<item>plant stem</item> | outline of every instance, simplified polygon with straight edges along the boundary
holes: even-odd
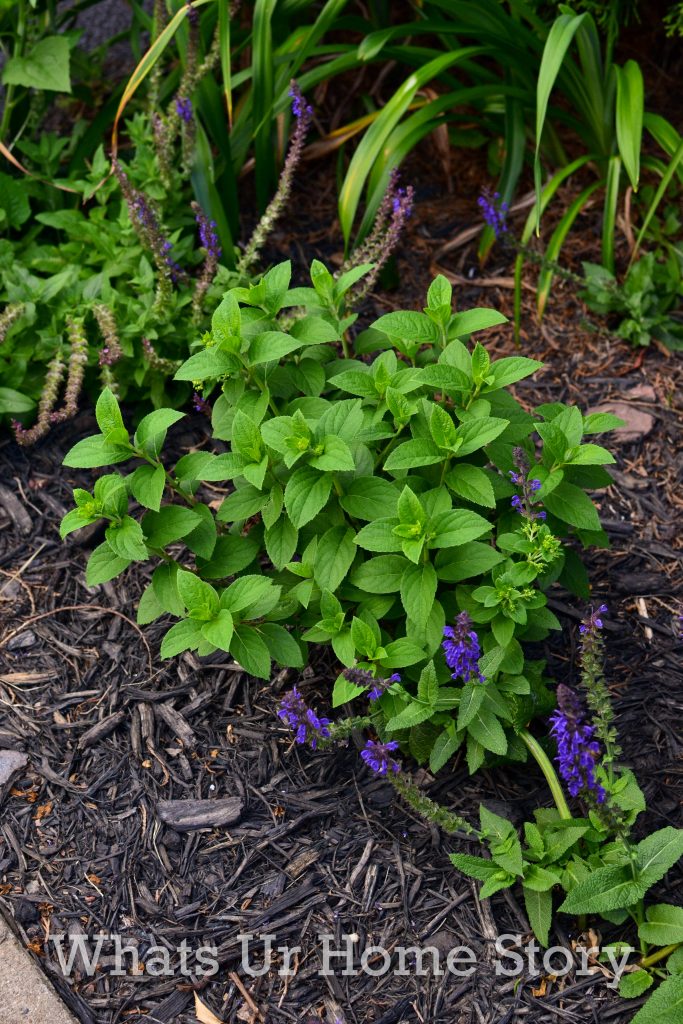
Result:
[[[26,11],[25,0],[21,0],[18,6],[17,19],[17,26],[14,46],[13,57],[21,57],[23,53],[26,31]],[[4,141],[8,130],[13,107],[14,85],[10,82],[5,88],[5,101],[2,119],[0,126],[0,141]]]
[[[538,742],[527,729],[525,729],[518,733],[541,769],[547,781],[561,818],[565,820],[569,820],[573,817],[568,806],[559,780],[550,760]]]
[[[667,946],[660,949],[646,957],[641,958],[638,964],[638,966],[645,969],[666,958],[677,949],[681,947],[683,943],[678,942]]]

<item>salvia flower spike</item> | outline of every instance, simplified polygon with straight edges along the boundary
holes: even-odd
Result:
[[[481,653],[478,635],[472,628],[472,620],[467,612],[463,611],[457,616],[453,627],[449,626],[444,628],[444,637],[442,644],[447,665],[453,670],[452,675],[453,680],[462,678],[465,683],[469,683],[473,679],[482,684],[486,681],[479,668],[478,663]]]
[[[509,207],[507,203],[501,200],[500,192],[494,192],[492,195],[489,190],[484,190],[477,201],[480,208],[485,222],[494,232],[496,239],[503,237],[507,232],[506,218],[509,211]]]
[[[551,727],[550,731],[557,744],[559,772],[566,784],[570,795],[574,797],[583,797],[601,804],[605,801],[606,791],[596,778],[596,767],[601,755],[601,747],[596,738],[596,728],[586,721],[584,712],[577,694],[564,684],[559,684],[557,690],[558,708],[550,719]]]
[[[329,728],[330,720],[326,718],[318,716],[312,708],[308,707],[298,689],[294,687],[282,699],[277,714],[295,733],[295,743],[300,744],[309,743],[314,751],[317,747],[318,741],[322,739],[329,739],[331,735]]]
[[[296,82],[291,81],[289,94],[292,99],[292,110],[296,122],[289,148],[280,176],[276,192],[248,242],[237,266],[238,272],[245,274],[258,259],[261,250],[275,223],[281,215],[290,197],[295,173],[301,159],[313,112],[312,108],[305,100]]]
[[[378,774],[384,776],[389,772],[398,773],[400,770],[400,765],[391,755],[399,746],[398,741],[392,740],[384,744],[380,742],[371,740],[367,740],[365,747],[361,752],[361,757],[367,766]]]

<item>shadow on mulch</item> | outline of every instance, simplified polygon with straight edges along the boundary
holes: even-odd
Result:
[[[87,552],[101,540],[96,529],[62,545],[57,530],[75,485],[91,486],[92,475],[59,467],[65,450],[95,426],[86,413],[30,453],[0,441],[0,605],[4,622],[0,646],[0,749],[26,752],[28,763],[0,788],[0,897],[23,937],[82,1024],[195,1024],[193,982],[182,974],[179,947],[217,946],[220,972],[197,987],[197,995],[222,1021],[369,1024],[629,1021],[639,1001],[622,1002],[599,974],[555,980],[527,971],[518,979],[495,975],[494,944],[497,934],[528,934],[528,924],[513,892],[480,903],[474,885],[451,869],[448,851],[472,848],[425,825],[397,802],[389,785],[365,773],[354,746],[315,754],[295,746],[275,715],[278,694],[296,682],[319,709],[326,707],[335,667],[323,657],[302,673],[283,671],[267,685],[249,679],[227,661],[186,655],[166,665],[157,656],[164,624],[137,629],[134,609],[148,571],[144,567],[89,592],[82,576]],[[683,672],[672,616],[680,609],[680,492],[676,472],[682,418],[674,400],[681,381],[680,361],[652,348],[640,361],[630,348],[589,328],[580,304],[560,281],[541,329],[532,318],[533,291],[525,291],[524,353],[546,359],[545,368],[517,391],[529,404],[560,400],[588,407],[621,400],[652,417],[652,430],[633,441],[608,440],[617,457],[614,485],[598,499],[612,547],[586,556],[596,601],[610,604],[606,649],[626,762],[634,767],[649,801],[638,832],[681,823]],[[438,244],[470,225],[480,176],[459,182],[459,199],[426,188],[398,263],[406,290],[368,300],[364,318],[391,308],[421,304]],[[481,800],[518,823],[549,796],[534,767],[498,769],[469,778],[461,757],[436,782],[422,774],[432,796],[474,818]],[[467,945],[477,958],[471,977],[429,974],[374,977],[366,973],[320,975],[322,933],[336,950],[353,934],[356,954],[368,947],[435,946],[445,956],[454,946]],[[92,979],[78,959],[68,981],[62,977],[51,934],[93,935],[119,933],[144,959],[153,945],[168,948],[173,977],[154,977],[150,970],[116,977],[107,959]],[[467,280],[477,263],[472,246],[439,256],[440,264],[463,279],[456,289],[457,308],[490,304],[511,313],[508,257],[494,257],[482,284]],[[577,604],[559,591],[551,602],[566,629],[545,645],[550,671],[558,680],[574,678]],[[250,933],[254,965],[262,959],[262,936],[272,934],[275,946],[299,947],[289,977],[279,976],[280,953],[263,977],[250,978],[241,967],[241,935]],[[333,222],[311,206],[311,236],[308,251],[328,259],[339,245]],[[164,801],[200,801],[206,829],[185,831]],[[206,442],[206,421],[195,417],[172,434],[177,446]],[[659,898],[681,904],[683,875],[675,868],[659,889]],[[511,329],[488,331],[488,342],[497,356],[512,352]],[[243,807],[238,821],[217,826],[226,799],[238,797]],[[572,921],[562,917],[555,931],[557,942],[570,944]],[[587,223],[582,234],[584,259],[598,235]],[[275,239],[281,259],[294,245],[285,233]]]

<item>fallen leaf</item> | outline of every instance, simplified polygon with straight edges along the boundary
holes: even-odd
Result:
[[[543,997],[546,995],[547,987],[547,977],[543,976],[538,987],[532,989],[532,993],[534,997]]]
[[[195,1014],[199,1023],[200,1024],[224,1024],[215,1015],[199,998],[196,992],[194,992],[195,1006]]]
[[[50,801],[45,804],[38,806],[37,811],[34,817],[34,820],[39,821],[50,814],[52,810],[53,805],[51,801]]]
[[[650,413],[639,410],[634,405],[624,401],[616,401],[612,402],[606,402],[600,405],[589,409],[589,413],[611,413],[625,421],[625,426],[614,429],[611,433],[616,440],[627,441],[637,440],[649,434],[654,425],[654,418]]]

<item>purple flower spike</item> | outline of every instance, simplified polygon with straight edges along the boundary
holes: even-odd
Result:
[[[472,621],[468,613],[464,611],[457,616],[455,627],[444,627],[444,638],[442,643],[447,665],[453,670],[452,677],[455,680],[461,677],[465,683],[469,683],[473,677],[480,683],[487,681],[479,670],[478,663],[481,653],[477,632],[471,629]]]
[[[331,735],[329,728],[330,719],[318,717],[314,710],[308,707],[295,686],[291,691],[284,696],[280,704],[277,714],[295,733],[295,742],[299,744],[310,743],[311,749],[316,750],[319,739],[328,739]]]
[[[559,772],[566,784],[570,795],[574,797],[582,796],[594,799],[598,804],[602,804],[607,796],[605,790],[596,779],[595,768],[601,754],[600,744],[595,740],[595,727],[585,722],[585,717],[578,696],[568,687],[560,683],[557,689],[558,709],[550,718],[551,727],[550,731],[557,744]]]
[[[177,96],[175,102],[175,109],[181,120],[187,124],[191,123],[193,116],[193,107],[192,102],[189,98]]]
[[[595,635],[597,631],[603,628],[603,622],[600,616],[608,611],[607,605],[602,604],[596,609],[592,609],[579,627],[579,631],[585,638],[586,634]]]
[[[494,232],[496,238],[499,239],[507,233],[506,217],[509,210],[508,203],[500,201],[500,195],[497,191],[492,195],[488,190],[484,190],[478,200],[478,204],[482,212],[483,217],[487,225],[491,227]]]
[[[397,774],[400,770],[400,764],[390,756],[392,752],[398,749],[399,743],[395,739],[384,744],[376,741],[368,740],[364,748],[361,752],[361,757],[367,766],[378,774],[384,776],[390,771]]]
[[[521,495],[515,495],[511,500],[511,507],[530,521],[539,520],[545,520],[547,516],[546,512],[540,508],[540,503],[535,497],[542,487],[542,483],[537,477],[527,481],[527,474],[529,467],[526,454],[522,448],[516,447],[513,451],[513,457],[515,462],[516,470],[509,471],[509,475],[513,484],[521,489]]]
[[[298,86],[295,82],[292,82],[288,91],[288,95],[292,100],[292,113],[298,119],[304,117],[309,118],[313,113],[313,107],[307,103]]]

